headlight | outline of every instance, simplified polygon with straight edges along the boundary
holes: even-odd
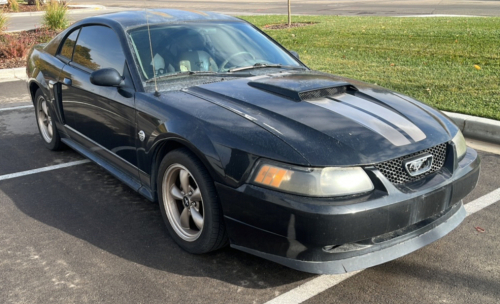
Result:
[[[466,144],[465,139],[461,131],[459,129],[457,133],[452,140],[453,144],[454,143],[457,156],[457,160],[460,161],[465,156],[467,147]]]
[[[281,191],[303,195],[318,197],[343,196],[367,192],[374,189],[372,182],[363,169],[359,167],[346,167],[308,168],[295,166],[274,162],[261,160],[257,165],[251,178],[252,183],[260,186],[264,186],[276,189]]]

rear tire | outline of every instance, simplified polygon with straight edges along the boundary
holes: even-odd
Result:
[[[63,147],[58,131],[56,127],[53,119],[53,115],[54,111],[52,110],[51,105],[46,97],[42,92],[40,88],[36,91],[34,105],[38,129],[44,143],[47,148],[54,151],[59,150]]]
[[[187,149],[181,148],[168,153],[163,159],[159,168],[157,181],[158,197],[161,212],[169,233],[176,243],[186,251],[195,254],[206,253],[220,248],[228,244],[228,239],[223,218],[222,210],[212,178],[200,160]]]

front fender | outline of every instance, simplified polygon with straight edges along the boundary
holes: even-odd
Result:
[[[147,137],[143,142],[138,142],[138,156],[140,169],[150,175],[154,174],[153,169],[157,161],[156,156],[160,148],[170,150],[164,147],[165,143],[174,148],[179,144],[187,147],[196,154],[206,166],[215,181],[233,187],[241,185],[245,180],[257,158],[262,157],[286,162],[303,163],[304,159],[294,150],[290,146],[259,126],[236,114],[226,110],[217,105],[185,93],[178,91],[174,92],[162,93],[161,97],[156,97],[152,94],[140,93],[136,94],[137,123],[137,132],[144,131]]]
[[[173,107],[166,106],[159,100],[153,96],[146,94],[139,93],[136,97],[136,112],[137,132],[142,131],[147,135],[143,142],[137,137],[136,142],[138,149],[138,161],[139,169],[144,172],[143,177],[141,177],[142,182],[149,185],[151,189],[155,190],[155,180],[157,173],[157,168],[165,154],[174,149],[181,147],[186,147],[198,157],[204,164],[215,181],[223,182],[224,178],[224,174],[219,157],[203,127],[203,123],[195,119]]]

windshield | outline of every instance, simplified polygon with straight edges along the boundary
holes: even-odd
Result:
[[[219,73],[231,71],[238,68],[251,66],[274,65],[297,67],[303,67],[298,61],[269,39],[250,25],[243,22],[221,22],[217,23],[197,23],[183,24],[151,25],[150,30],[152,50],[152,57],[147,26],[134,29],[129,32],[132,48],[135,53],[138,69],[145,81],[153,79],[156,74],[156,78],[169,78],[162,76],[173,75],[180,73],[184,76],[188,72],[208,72]],[[154,68],[156,73],[152,73]]]

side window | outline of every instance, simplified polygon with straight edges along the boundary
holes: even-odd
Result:
[[[89,26],[82,28],[77,42],[73,56],[73,62],[77,63],[93,71],[104,68],[114,68],[123,76],[125,62],[125,58],[119,39],[113,30],[107,27],[101,26]]]
[[[78,34],[80,30],[78,29],[69,35],[65,40],[61,49],[60,54],[61,55],[70,60],[72,59],[73,51],[78,35]]]

